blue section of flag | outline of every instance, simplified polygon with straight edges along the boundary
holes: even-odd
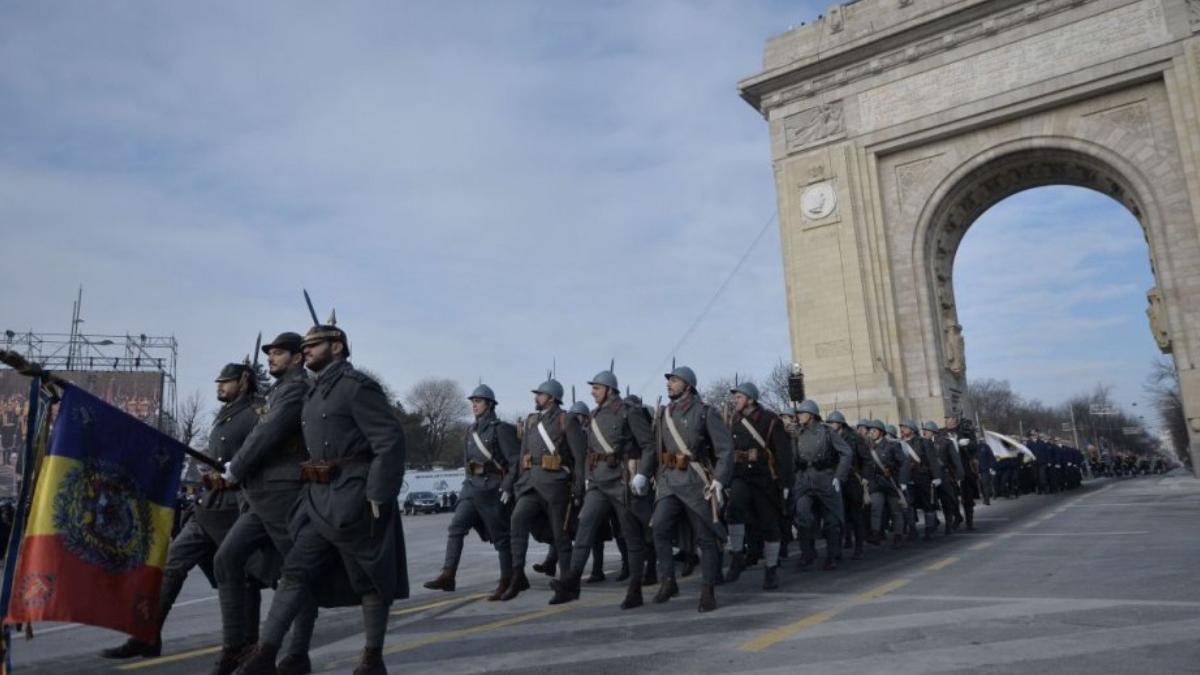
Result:
[[[100,460],[119,465],[136,481],[146,498],[163,506],[175,507],[181,471],[186,446],[76,386],[67,386],[54,426],[49,454],[83,461]]]

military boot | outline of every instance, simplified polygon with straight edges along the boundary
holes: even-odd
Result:
[[[117,647],[104,649],[100,653],[101,658],[114,659],[127,659],[137,657],[157,657],[161,655],[161,639],[151,643],[133,638],[129,638],[121,645]]]
[[[580,579],[571,575],[562,580],[552,580],[550,584],[554,594],[548,604],[553,605],[563,604],[579,599],[580,595]]]
[[[774,590],[779,587],[778,578],[778,572],[779,566],[772,566],[764,567],[764,577],[762,586],[763,590]]]
[[[715,587],[711,584],[702,584],[701,593],[698,608],[699,612],[704,613],[714,611],[717,607],[715,596]]]
[[[690,553],[685,553],[681,571],[681,576],[685,578],[689,577],[694,571],[698,561],[698,557]]]
[[[382,648],[364,648],[359,664],[353,672],[353,675],[387,675],[387,669],[383,662],[382,653]]]
[[[626,595],[620,606],[621,610],[626,610],[642,606],[643,602],[642,586],[639,579],[633,579],[628,585]]]
[[[522,569],[515,569],[511,581],[506,589],[499,599],[502,601],[508,601],[516,597],[521,592],[530,588],[528,579]]]
[[[501,600],[511,581],[511,577],[505,576],[500,579],[496,588],[487,598],[488,602],[493,602]]]
[[[279,647],[266,644],[259,644],[252,650],[233,675],[277,675],[275,661]]]
[[[277,675],[307,675],[312,672],[312,666],[311,661],[307,653],[302,654],[290,654],[285,656],[276,666]]]
[[[247,645],[234,647],[223,647],[216,661],[208,672],[208,675],[230,675],[236,671],[240,663],[246,658],[253,647]]]
[[[641,583],[643,587],[656,585],[658,584],[656,558],[652,555],[647,555],[647,558],[644,571],[642,575],[642,579]]]
[[[894,534],[891,548],[896,549],[902,548],[904,544],[904,536],[900,534]]]
[[[627,558],[623,558],[619,573],[616,579],[619,582],[627,581],[631,575],[629,563]]]
[[[881,545],[884,539],[882,532],[877,530],[871,530],[867,538],[867,543],[868,543],[874,546],[878,546]]]
[[[966,530],[972,532],[976,531],[974,526],[974,522],[973,511],[968,511],[966,514]]]
[[[731,554],[731,560],[728,572],[725,576],[725,581],[729,583],[733,583],[737,581],[741,574],[746,568],[746,559],[744,553],[739,552]]]
[[[546,558],[540,563],[536,563],[531,566],[533,570],[551,577],[555,577],[557,573],[557,564],[558,560],[557,553],[552,545]]]
[[[455,570],[443,567],[438,577],[433,580],[424,583],[423,587],[430,590],[440,590],[448,592],[454,591],[456,586],[456,577]]]
[[[652,601],[657,604],[661,604],[666,602],[671,598],[679,594],[678,586],[674,578],[667,578],[661,582],[658,591]]]

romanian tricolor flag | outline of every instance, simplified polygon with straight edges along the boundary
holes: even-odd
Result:
[[[6,622],[67,621],[112,628],[149,642],[157,638],[160,585],[169,544],[185,446],[77,387],[67,386],[51,432],[48,451],[39,467],[27,529],[20,546]]]

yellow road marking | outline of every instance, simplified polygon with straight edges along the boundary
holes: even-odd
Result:
[[[925,571],[937,571],[945,568],[959,560],[959,558],[952,556],[929,565],[924,568]]]
[[[488,597],[489,593],[480,593],[476,594],[439,601],[413,607],[399,609],[391,612],[391,615],[396,616],[417,613],[441,607],[462,603],[462,604],[483,598]]]
[[[441,632],[384,649],[384,654],[394,654],[417,649],[421,647],[471,636],[477,634],[547,617],[581,606],[585,606],[585,603],[574,602],[535,611],[463,629]]]
[[[191,659],[197,657],[216,653],[221,650],[221,646],[214,646],[196,649],[189,651],[171,655],[147,659],[133,663],[124,664],[117,666],[117,669],[123,671],[130,671]]]
[[[812,614],[798,621],[767,632],[760,636],[742,643],[739,647],[740,651],[755,652],[762,651],[780,642],[788,639],[811,627],[818,625],[853,607],[875,600],[910,583],[912,579],[900,578],[851,597],[848,601],[838,606]]]
[[[993,541],[985,541],[972,545],[969,550],[983,550],[991,546],[996,542]]]

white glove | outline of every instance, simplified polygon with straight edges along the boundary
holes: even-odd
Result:
[[[970,440],[966,438],[962,438],[958,440],[958,445],[962,447],[966,447],[970,445]]]
[[[590,485],[591,483],[590,479],[585,479],[585,491],[589,489],[590,489]]]
[[[373,517],[377,519],[380,517],[381,503],[377,501],[373,500],[369,500],[370,505]]]
[[[933,478],[932,484],[934,488],[939,487],[942,483],[942,479],[938,478],[934,479]]]
[[[718,506],[722,505],[724,501],[723,486],[721,482],[717,480],[713,480],[711,484],[711,488],[716,498]]]
[[[782,492],[783,500],[786,502],[788,498],[790,493],[790,489],[788,488],[783,488]]]
[[[511,499],[511,495],[509,492],[501,490],[500,495],[500,499],[499,497],[501,503],[507,505]]]
[[[236,484],[239,482],[232,472],[231,468],[228,464],[225,469],[224,473],[221,474],[221,477],[226,483],[231,485]]]
[[[993,476],[997,474],[996,473],[995,469],[988,469],[989,474]]]
[[[840,481],[836,478],[832,478],[832,487],[835,492],[840,492]]]
[[[901,484],[899,487],[901,492],[902,492],[906,493],[908,489],[908,485],[906,484]]]
[[[649,481],[644,475],[638,473],[633,478],[631,482],[631,488],[635,495],[640,496],[644,496],[648,493]]]

